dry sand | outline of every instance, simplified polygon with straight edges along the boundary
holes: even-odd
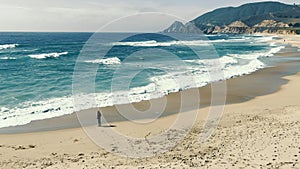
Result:
[[[84,168],[88,169],[97,168],[209,168],[213,169],[226,168],[284,168],[288,169],[293,168],[300,169],[300,92],[299,88],[300,84],[300,74],[298,74],[286,77],[278,82],[283,84],[277,92],[264,92],[274,80],[269,80],[270,84],[266,83],[255,83],[259,79],[267,79],[264,73],[269,71],[267,69],[250,76],[234,79],[228,82],[234,84],[229,87],[229,94],[235,88],[241,95],[236,94],[229,98],[233,100],[247,101],[239,103],[235,101],[225,106],[224,114],[221,121],[214,134],[204,143],[200,144],[198,141],[202,128],[203,124],[209,108],[200,109],[196,125],[181,143],[166,153],[153,157],[141,159],[132,159],[118,156],[107,152],[93,143],[87,136],[81,128],[65,129],[61,130],[19,134],[4,134],[0,135],[0,168],[6,169],[33,168],[75,168]],[[140,137],[147,135],[150,131],[155,134],[160,132],[167,128],[173,121],[176,115],[172,115],[160,118],[157,122],[146,125],[142,129],[127,121],[113,123],[118,127],[114,129],[129,135]],[[239,90],[238,84],[242,85],[248,81],[242,79],[253,81],[253,87]],[[299,37],[291,37],[285,42],[293,42],[295,46]],[[277,69],[270,72],[274,74],[282,69]],[[251,101],[244,97],[249,96]],[[255,75],[256,80],[252,80]],[[300,65],[297,61],[296,65]]]
[[[278,40],[278,42],[292,45],[292,46],[300,48],[300,43],[299,38],[300,40],[300,35],[282,35],[279,37],[283,39]]]

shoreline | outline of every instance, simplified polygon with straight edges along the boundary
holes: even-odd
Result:
[[[272,93],[276,93],[283,84],[289,83],[283,77],[295,74],[299,71],[297,61],[290,61],[288,62],[283,62],[273,67],[264,68],[250,74],[245,75],[225,80],[227,87],[226,105],[248,101],[253,99],[258,96],[271,94]],[[75,112],[71,114],[42,120],[36,120],[24,125],[15,126],[0,128],[0,134],[11,134],[26,133],[59,130],[77,128],[83,127],[78,120],[77,113]],[[148,110],[151,101],[158,101],[165,98],[168,102],[166,109],[162,115],[162,117],[173,115],[179,113],[179,107],[174,105],[174,103],[178,104],[180,101],[181,90],[180,92],[171,93],[161,98],[153,99],[139,102],[120,105],[118,106],[127,106],[132,104],[137,110]],[[127,120],[118,113],[116,106],[107,106],[109,107],[97,108],[92,108],[78,112],[79,113],[84,113],[89,114],[88,116],[92,117],[99,108],[108,122],[109,123],[113,123]],[[274,57],[295,57],[297,54],[296,50],[300,50],[300,43],[293,40],[293,36],[288,37],[278,35],[279,39],[273,41],[277,43],[284,43],[291,46],[286,46],[283,50],[284,52],[279,51]],[[211,94],[211,83],[205,86],[197,88],[201,96],[201,101],[199,105],[203,108],[210,106]],[[250,85],[253,81],[258,85],[262,85],[266,87],[255,92],[254,88]],[[264,80],[264,76],[269,78],[274,83],[270,86],[266,86],[268,82]],[[91,125],[89,126],[96,125],[94,121],[88,124],[84,124],[84,126]],[[185,90],[185,91],[194,90],[194,88]],[[281,72],[281,74],[277,74],[274,72]],[[242,95],[238,94],[242,92]]]
[[[18,134],[0,134],[0,168],[50,168],[72,168],[76,169],[87,168],[113,168],[120,169],[131,168],[135,169],[144,168],[172,168],[176,169],[189,168],[300,168],[300,163],[298,159],[300,155],[300,138],[299,134],[300,126],[300,93],[299,89],[300,81],[299,61],[290,61],[276,67],[272,67],[260,70],[252,74],[227,80],[228,90],[229,95],[222,118],[213,135],[205,143],[198,143],[199,135],[202,131],[209,107],[200,107],[196,123],[189,133],[179,144],[169,151],[149,158],[133,159],[116,155],[108,152],[94,143],[87,135],[82,128],[74,128]],[[150,137],[154,136],[162,131],[175,121],[177,115],[170,115],[160,118],[155,122],[145,125],[132,124],[126,120],[114,123],[117,127],[113,129],[129,136],[146,138],[151,131]],[[300,53],[288,53],[281,57],[300,57]],[[203,95],[208,95],[207,89],[201,88]],[[146,101],[140,108],[147,107]],[[176,100],[175,93],[171,98]],[[48,123],[58,122],[54,120]]]
[[[226,80],[227,89],[226,104],[227,105],[245,102],[256,98],[256,97],[270,94],[278,92],[281,86],[289,82],[283,77],[292,75],[297,73],[297,63],[288,62],[275,67],[261,69],[251,74],[238,77]],[[20,133],[43,132],[57,130],[69,129],[82,127],[77,118],[77,113],[71,113],[73,114],[46,119],[33,121],[27,124],[23,125],[10,127],[0,128],[0,134],[16,134]],[[108,123],[113,123],[123,121],[127,121],[116,113],[118,113],[114,105],[108,107],[100,108],[106,119]],[[176,110],[180,108],[173,105],[174,102],[178,103],[181,92],[176,92],[170,94],[166,96],[167,100],[172,100],[171,105],[173,106],[167,106],[168,110],[164,113],[162,117],[177,114]],[[201,109],[209,106],[210,104],[211,85],[206,85],[206,86],[198,88],[200,94],[205,96],[201,98]],[[146,109],[149,101],[142,101],[137,103],[132,103],[136,109]],[[83,113],[96,114],[98,108],[91,108],[91,109],[79,111]],[[254,81],[258,85],[264,85],[264,88],[257,90],[251,90],[256,87],[250,83]],[[267,87],[267,81],[265,81],[263,77],[267,77],[274,83]],[[283,71],[282,74],[274,74],[279,71]],[[87,125],[95,125],[93,122]],[[156,99],[151,100],[160,100],[161,98]],[[193,90],[192,88],[187,90]],[[129,103],[124,105],[130,105]],[[107,115],[110,113],[112,115]],[[297,62],[300,63],[300,60]],[[238,85],[243,84],[240,86]]]

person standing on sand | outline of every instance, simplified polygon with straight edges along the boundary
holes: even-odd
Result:
[[[97,114],[98,126],[99,127],[101,127],[101,119],[102,115],[100,111],[98,110]]]

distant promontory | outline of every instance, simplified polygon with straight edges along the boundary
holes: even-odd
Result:
[[[202,32],[208,34],[228,33],[237,34],[267,33],[282,34],[300,34],[300,5],[294,4],[290,5],[278,2],[260,2],[258,3],[253,3],[245,4],[241,6],[237,7],[232,7],[220,8],[207,13],[202,15],[191,21],[185,24],[178,21],[174,22],[170,27],[162,32],[169,33],[197,33]]]

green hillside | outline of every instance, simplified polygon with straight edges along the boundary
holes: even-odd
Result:
[[[231,23],[238,20],[242,21],[248,25],[252,26],[261,22],[264,20],[271,20],[282,21],[286,23],[290,22],[294,24],[300,21],[300,7],[296,5],[289,5],[278,2],[260,2],[258,3],[253,3],[247,4],[237,7],[229,7],[217,9],[213,11],[207,13],[191,21],[193,23],[198,27],[201,28],[207,27],[208,25],[219,26],[229,25]]]

